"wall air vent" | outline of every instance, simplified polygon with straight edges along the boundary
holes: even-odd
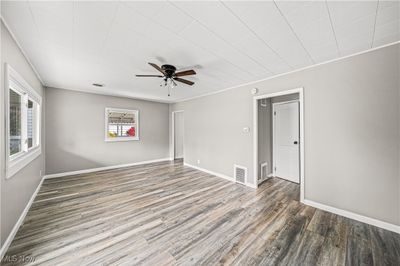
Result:
[[[247,176],[247,168],[239,165],[234,164],[234,177],[236,182],[243,184],[245,184],[245,183]]]
[[[265,162],[261,164],[261,166],[259,180],[264,180],[268,178],[268,164],[269,163]]]

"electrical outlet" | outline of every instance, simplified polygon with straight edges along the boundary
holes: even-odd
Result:
[[[39,173],[40,177],[42,177],[42,170],[40,170]]]
[[[198,158],[197,163],[198,164],[200,164],[200,160]]]

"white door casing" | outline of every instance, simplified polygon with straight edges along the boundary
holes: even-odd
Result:
[[[300,151],[299,128],[299,101],[292,101],[294,102],[277,103],[273,104],[273,164],[274,176],[282,178],[296,183],[300,182],[299,178],[300,170]]]

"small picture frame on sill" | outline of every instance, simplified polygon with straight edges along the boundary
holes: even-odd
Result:
[[[105,142],[129,141],[139,140],[139,110],[133,110],[117,108],[109,108],[105,108]]]

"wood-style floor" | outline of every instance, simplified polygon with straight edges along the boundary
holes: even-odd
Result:
[[[400,235],[313,208],[298,202],[299,186],[293,183],[274,178],[267,181],[256,190],[183,166],[181,162],[164,162],[126,168],[45,180],[41,189],[4,259],[14,258],[15,262],[2,261],[4,265],[26,264],[35,265],[212,265],[218,264],[233,265],[400,265]]]

